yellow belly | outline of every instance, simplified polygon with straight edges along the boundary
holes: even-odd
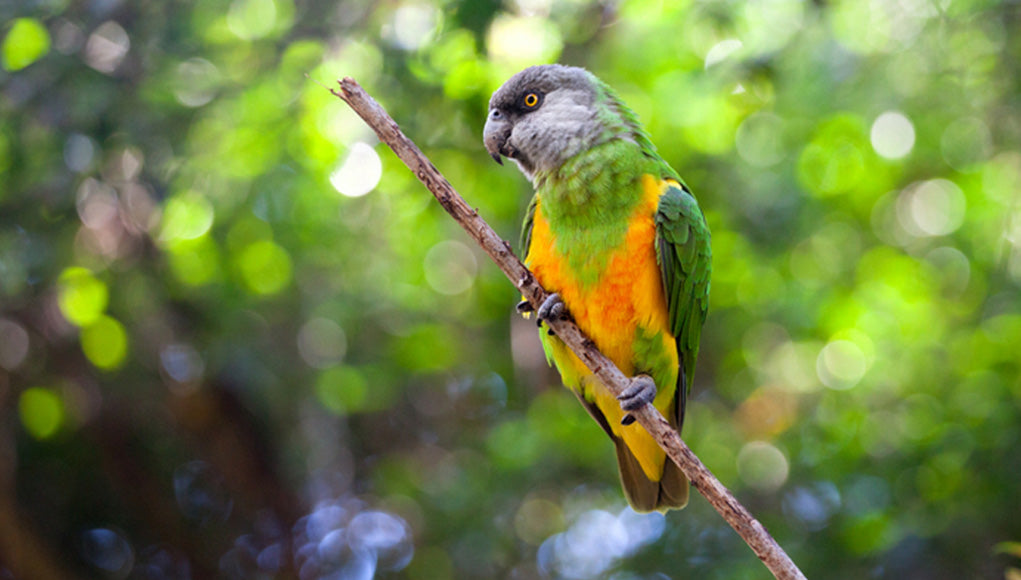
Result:
[[[557,253],[555,237],[542,213],[541,199],[535,213],[527,264],[545,289],[559,293],[579,327],[626,376],[649,371],[635,353],[636,336],[641,332],[650,335],[660,333],[664,351],[670,359],[670,372],[660,372],[655,376],[658,392],[654,405],[669,418],[674,410],[678,361],[676,346],[668,324],[668,311],[655,249],[656,235],[654,218],[659,198],[667,185],[649,175],[642,179],[644,198],[633,214],[623,244],[612,250],[605,269],[597,282],[586,287],[579,283],[562,255]],[[664,456],[659,447],[641,426],[636,424],[626,427],[619,425],[624,414],[619,403],[572,352],[560,340],[552,340],[552,356],[566,385],[578,391],[587,400],[595,403],[606,418],[614,435],[623,439],[638,460],[647,476],[654,481],[661,478]]]

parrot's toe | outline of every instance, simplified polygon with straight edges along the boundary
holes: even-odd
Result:
[[[531,304],[528,300],[523,300],[516,305],[516,311],[520,314],[525,314],[535,311]]]
[[[657,392],[657,388],[652,378],[647,375],[638,375],[632,379],[631,384],[617,397],[620,402],[622,409],[626,411],[633,411],[654,400]],[[634,421],[633,417],[626,415],[622,423],[626,425]]]
[[[558,293],[554,292],[549,294],[537,311],[537,324],[541,326],[541,322],[545,320],[566,320],[569,316],[566,306]]]

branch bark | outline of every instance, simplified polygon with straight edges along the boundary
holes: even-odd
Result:
[[[377,134],[413,172],[447,211],[489,255],[533,307],[538,308],[548,295],[503,239],[471,208],[414,143],[404,135],[397,124],[379,104],[353,79],[347,77],[339,81],[340,90],[331,89],[331,93],[345,101]],[[734,529],[773,574],[775,578],[785,580],[804,580],[805,576],[764,527],[701,462],[659,412],[651,404],[631,413],[680,468],[696,488]],[[561,340],[568,345],[613,394],[618,394],[630,384],[630,380],[569,320],[552,320],[547,323]]]

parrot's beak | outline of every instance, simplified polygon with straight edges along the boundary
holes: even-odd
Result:
[[[508,121],[491,113],[488,118],[484,128],[484,144],[486,148],[493,160],[502,165],[502,160],[501,155],[507,155],[507,140],[509,139],[512,127]]]

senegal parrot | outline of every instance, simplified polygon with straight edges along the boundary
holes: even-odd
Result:
[[[537,311],[538,322],[568,316],[625,375],[635,377],[620,399],[615,398],[556,335],[539,332],[547,357],[555,363],[563,380],[615,444],[622,485],[630,505],[639,512],[684,508],[688,500],[690,482],[629,413],[650,401],[680,432],[697,356],[701,330],[707,313],[711,265],[710,233],[698,203],[677,172],[662,159],[636,117],[611,88],[585,69],[558,65],[532,66],[513,76],[491,96],[483,144],[495,161],[511,158],[534,185],[535,192],[524,219],[521,241],[524,261],[544,288],[553,294]],[[517,309],[526,314],[532,308],[524,301]]]

